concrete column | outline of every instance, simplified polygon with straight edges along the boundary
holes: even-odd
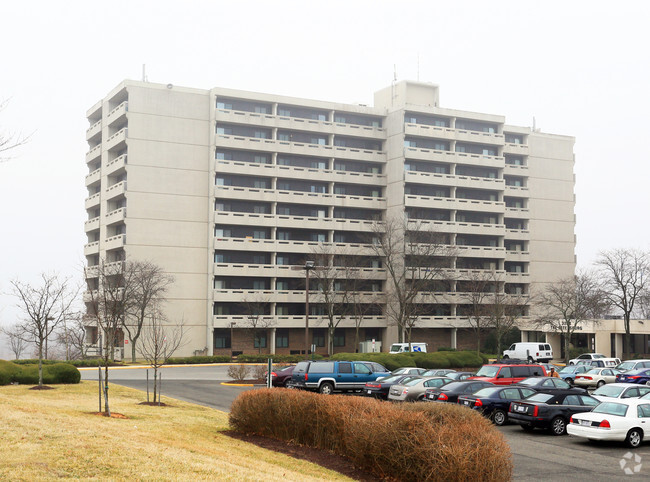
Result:
[[[270,329],[269,352],[272,356],[273,355],[275,354],[276,340],[276,328],[272,328]]]
[[[453,328],[451,329],[450,338],[450,342],[452,350],[457,348],[457,328]]]

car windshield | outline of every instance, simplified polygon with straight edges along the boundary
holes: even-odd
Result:
[[[580,367],[576,366],[566,366],[560,371],[559,372],[560,374],[569,373],[575,373],[578,369]]]
[[[457,372],[453,372],[445,375],[447,377],[453,379],[458,379],[466,375],[465,373]]]
[[[449,382],[451,383],[445,385],[441,387],[441,390],[448,391],[452,391],[459,388],[466,386],[466,382]]]
[[[378,379],[377,381],[381,382],[382,383],[391,383],[403,377],[403,375],[394,375]]]
[[[602,370],[603,369],[591,369],[585,373],[588,373],[586,374],[599,375]]]
[[[603,386],[594,391],[593,394],[594,395],[607,397],[618,398],[625,388],[625,387],[621,386],[603,385]]]
[[[501,390],[501,387],[488,387],[481,389],[473,394],[473,396],[480,397],[486,397],[490,398],[500,390]]]
[[[621,416],[625,416],[627,411],[628,407],[627,405],[621,403],[607,402],[603,402],[597,406],[591,411],[594,413],[600,413]]]
[[[408,373],[411,368],[409,367],[402,367],[392,372],[396,375]]]
[[[487,365],[480,368],[476,374],[476,376],[481,377],[495,377],[498,372],[500,367],[498,366],[487,366]]]
[[[624,362],[619,365],[616,367],[620,370],[630,370],[634,368],[635,367],[635,363],[633,362]]]
[[[541,393],[536,393],[526,398],[526,401],[540,402],[544,403],[548,402],[552,397],[553,399],[553,395],[549,394]]]
[[[594,354],[592,357],[595,359],[605,358],[605,356],[601,354]]]
[[[406,381],[402,382],[402,385],[411,386],[417,385],[418,384],[423,381],[423,379],[419,377],[414,377],[416,378],[411,378]]]

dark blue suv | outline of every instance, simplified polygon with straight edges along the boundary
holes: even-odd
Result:
[[[384,367],[378,363],[365,361],[304,361],[298,363],[294,369],[291,382],[292,387],[319,391],[323,394],[330,394],[335,390],[360,390],[364,388],[366,382],[389,376],[390,372]]]

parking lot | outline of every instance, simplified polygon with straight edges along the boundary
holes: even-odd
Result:
[[[638,462],[623,457],[631,451],[621,444],[589,442],[567,436],[557,437],[542,431],[526,433],[517,425],[508,425],[499,428],[508,440],[515,461],[515,481],[557,481],[562,480],[583,481],[631,479],[632,480],[650,477],[650,440],[632,453],[642,459]],[[166,396],[206,406],[225,411],[229,411],[232,401],[243,391],[256,388],[244,387],[223,386],[220,382],[228,380],[226,373],[227,367],[213,365],[206,367],[192,367],[184,366],[165,368],[163,372],[162,393]],[[146,371],[142,369],[111,370],[109,381],[141,390],[146,390]],[[82,378],[86,380],[97,380],[97,370],[82,370]],[[632,469],[641,463],[640,472],[629,476],[625,475],[624,468]],[[621,460],[625,465],[621,469]]]

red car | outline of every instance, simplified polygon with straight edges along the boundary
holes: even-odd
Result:
[[[286,387],[291,380],[291,379],[295,365],[292,365],[285,367],[280,370],[276,370],[271,372],[272,382],[272,386],[279,387]]]

